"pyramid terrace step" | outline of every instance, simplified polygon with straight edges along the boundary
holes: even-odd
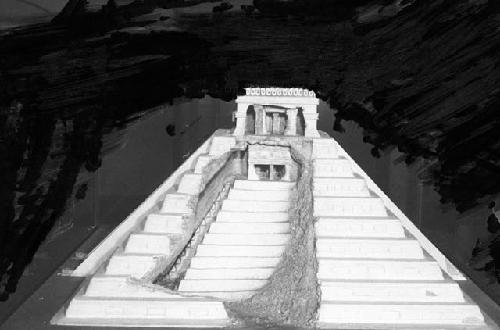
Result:
[[[291,193],[287,190],[267,191],[247,190],[233,189],[229,191],[228,199],[233,200],[240,200],[263,201],[288,201]]]
[[[153,255],[120,254],[114,254],[110,259],[106,268],[106,275],[122,275],[131,276],[139,278],[146,274],[149,270],[155,266],[156,262],[156,257]]]
[[[338,258],[369,258],[392,259],[424,259],[423,251],[417,240],[403,239],[396,240],[394,239],[355,239],[333,238],[319,238],[316,243],[317,249],[317,258],[327,258],[331,257]]]
[[[409,261],[353,259],[349,260],[343,259],[318,259],[319,266],[318,275],[319,280],[444,280],[442,272],[438,265],[435,261]]]
[[[285,222],[275,223],[256,223],[258,222],[250,223],[222,223],[214,222],[210,227],[209,233],[228,234],[284,234],[289,233],[289,223]]]
[[[255,190],[259,191],[266,190],[288,190],[295,186],[295,182],[279,181],[263,181],[241,180],[236,180],[234,183],[234,189],[251,190]]]
[[[189,206],[189,202],[192,196],[184,194],[172,193],[166,195],[162,205],[161,213],[187,214],[193,213]]]
[[[212,300],[196,299],[146,299],[142,298],[138,299],[116,299],[92,297],[75,297],[71,302],[66,310],[66,317],[72,319],[111,319],[118,320],[129,319],[131,324],[135,320],[162,320],[167,324],[176,324],[173,322],[182,320],[192,322],[197,325],[196,321],[210,322],[217,321],[215,324],[223,325],[227,320],[227,316],[222,302]]]
[[[370,193],[364,180],[360,178],[315,178],[314,181],[313,190],[314,196],[318,197],[321,196],[326,196],[351,197],[369,197]]]
[[[206,292],[229,291],[253,291],[258,289],[264,286],[267,282],[267,280],[243,280],[225,279],[223,280],[182,280],[179,287],[179,291],[184,292]]]
[[[314,139],[313,142],[313,150],[312,154],[314,158],[338,158],[339,156],[339,152],[337,144],[337,142],[333,139],[327,138],[329,139]]]
[[[129,282],[129,276],[108,276],[98,275],[91,278],[89,283],[85,292],[85,296],[94,297],[125,297],[148,298],[175,298],[176,296],[164,290],[153,289]]]
[[[196,256],[191,259],[191,268],[205,269],[216,268],[239,268],[243,269],[248,268],[258,268],[275,267],[279,262],[280,258],[276,257],[223,257],[225,258],[217,257],[198,257]]]
[[[288,234],[221,234],[209,233],[204,236],[203,245],[266,245],[270,246],[275,245],[284,245],[288,242],[290,235]]]
[[[226,301],[236,301],[248,298],[259,292],[255,290],[256,291],[213,291],[209,292],[203,291],[197,291],[184,292],[182,293],[191,296],[209,297]]]
[[[405,237],[405,232],[399,220],[395,219],[358,219],[326,218],[322,217],[315,223],[315,229],[317,237],[350,237],[403,238]]]
[[[317,325],[321,328],[337,328],[339,326],[348,324],[353,329],[359,329],[356,324],[369,325],[384,325],[386,330],[390,325],[428,325],[427,329],[437,325],[454,325],[464,327],[469,326],[480,326],[484,325],[484,318],[477,306],[464,304],[353,304],[344,304],[322,303],[319,312],[319,319]]]
[[[314,197],[314,216],[336,216],[340,217],[347,216],[378,217],[384,217],[388,215],[385,206],[380,198],[361,198],[353,197],[349,198],[339,197]]]
[[[274,271],[274,267],[260,268],[257,267],[253,268],[242,268],[234,267],[232,268],[221,268],[203,269],[189,268],[185,274],[184,280],[249,280],[267,280],[271,276]]]
[[[217,216],[216,222],[232,222],[236,223],[245,222],[288,222],[288,212],[247,212],[225,211],[220,211]]]
[[[465,302],[462,292],[457,283],[444,281],[440,282],[383,282],[361,281],[322,281],[320,286],[322,303],[331,302],[416,302],[452,302],[461,303]]]
[[[144,228],[144,232],[157,233],[182,234],[184,221],[182,215],[176,214],[149,214],[145,222]]]
[[[260,212],[283,212],[288,210],[289,206],[289,201],[257,201],[237,200],[233,200],[227,199],[223,202],[221,210],[226,211],[233,211]]]
[[[168,235],[162,234],[136,233],[132,233],[129,237],[125,249],[125,253],[136,253],[159,254],[170,254],[170,239]]]
[[[313,165],[313,170],[314,178],[325,177],[331,178],[334,177],[354,177],[350,161],[347,159],[342,158],[334,159],[328,159],[320,158],[314,160]]]
[[[196,256],[215,257],[227,257],[225,256],[234,257],[280,257],[285,249],[285,245],[263,246],[258,246],[250,245],[246,246],[242,245],[233,245],[229,246],[225,245],[203,245],[198,246]]]

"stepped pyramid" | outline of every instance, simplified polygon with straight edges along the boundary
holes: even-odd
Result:
[[[376,185],[335,140],[316,130],[316,106],[318,102],[313,92],[294,89],[247,89],[247,95],[238,97],[237,123],[233,132],[217,131],[149,197],[102,242],[89,255],[72,274],[87,278],[76,293],[53,319],[54,324],[87,326],[208,327],[229,327],[231,322],[223,303],[249,298],[264,287],[275,270],[289,242],[292,229],[289,222],[290,195],[300,171],[291,158],[291,144],[307,151],[313,166],[312,186],[318,268],[317,276],[320,298],[315,327],[330,329],[391,329],[395,328],[448,329],[489,329],[480,308],[463,293],[456,280],[466,280],[426,237],[406,217]],[[176,276],[178,286],[171,291],[152,283],[163,270]],[[255,131],[248,134],[246,120],[250,104],[255,110]],[[298,108],[302,109],[305,126],[299,130]]]

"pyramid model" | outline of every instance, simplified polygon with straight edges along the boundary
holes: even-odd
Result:
[[[127,237],[124,242],[97,271],[93,273],[67,305],[57,324],[104,326],[222,327],[231,324],[223,303],[250,297],[267,284],[289,240],[290,230],[288,219],[290,191],[296,182],[237,180],[215,204],[221,207],[214,209],[214,222],[203,225],[206,231],[199,239],[199,245],[188,254],[189,262],[177,292],[162,290],[134,284],[128,278],[145,276],[155,266],[157,256],[171,253],[172,242],[185,230],[184,216],[190,213],[189,196],[197,194],[203,189],[201,174],[204,167],[236,144],[234,136],[212,138],[210,149],[198,155],[191,169],[182,175],[176,192],[165,195],[160,210],[150,213]],[[317,277],[321,294],[316,326],[322,328],[384,328],[399,327],[433,329],[452,328],[487,328],[481,310],[462,291],[454,279],[460,276],[444,268],[439,253],[332,138],[313,138],[312,145],[314,210],[316,238],[316,255],[319,267]]]

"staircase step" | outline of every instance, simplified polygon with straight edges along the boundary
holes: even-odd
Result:
[[[319,197],[319,196],[342,197],[370,197],[370,192],[367,187],[364,179],[356,178],[315,178],[314,181],[313,190],[314,196]]]
[[[334,139],[328,138],[326,139],[322,138],[317,139],[313,139],[313,150],[312,154],[313,158],[338,158],[339,154],[338,150],[337,143]]]
[[[251,268],[243,268],[234,267],[230,268],[222,268],[202,269],[190,268],[185,272],[184,280],[228,280],[232,279],[245,280],[265,280],[270,277],[274,270],[272,267],[264,268],[257,268],[259,267]]]
[[[168,255],[170,252],[170,240],[168,235],[162,234],[132,233],[129,237],[125,249],[125,253],[136,253],[159,254],[163,254]]]
[[[86,290],[85,296],[98,297],[125,297],[148,298],[171,298],[175,296],[164,290],[152,289],[136,284],[130,283],[128,276],[110,276],[96,275],[91,278]]]
[[[184,221],[182,215],[176,214],[149,214],[145,222],[144,232],[157,233],[181,234],[184,232],[183,229]]]
[[[191,292],[183,292],[183,294],[187,294],[190,296],[194,296],[209,297],[219,299],[226,301],[236,301],[249,298],[257,293],[259,291],[214,291],[208,292],[200,291],[196,292],[195,290]]]
[[[465,302],[463,295],[459,286],[453,282],[389,282],[351,281],[347,282],[339,281],[323,281],[320,286],[322,303],[331,302],[430,302],[452,302],[461,303]]]
[[[313,164],[315,181],[318,177],[353,177],[354,175],[351,167],[350,160],[342,158],[334,159],[326,159],[322,158],[320,159],[315,159]]]
[[[155,266],[156,262],[155,256],[151,255],[118,254],[114,254],[110,259],[108,264],[106,268],[106,275],[124,275],[131,276],[139,278],[146,274],[147,272]]]
[[[412,280],[444,280],[442,272],[438,265],[435,261],[419,261],[367,260],[354,259],[352,260],[338,259],[318,259],[319,266],[318,275],[319,280]]]
[[[144,325],[143,320],[156,320],[156,325],[159,320],[163,320],[165,325],[176,324],[176,321],[188,321],[195,326],[201,326],[195,321],[202,321],[207,325],[223,325],[227,322],[228,318],[222,302],[207,300],[195,299],[110,299],[108,298],[102,299],[91,297],[75,297],[69,305],[66,311],[66,317],[72,319],[112,319],[121,324],[127,323],[127,318],[131,324],[133,320],[141,321],[140,325]]]
[[[357,198],[327,197],[314,197],[314,216],[326,216],[324,217],[333,216],[352,216],[375,217],[384,217],[388,215],[385,206],[380,198]]]
[[[205,269],[214,268],[256,268],[275,267],[279,262],[280,258],[274,257],[223,257],[225,258],[217,257],[198,257],[196,256],[191,259],[191,268]]]
[[[221,210],[226,211],[235,211],[242,212],[240,211],[251,212],[281,212],[288,211],[289,205],[289,201],[257,201],[235,200],[231,200],[227,199],[223,202]]]
[[[288,212],[238,212],[224,211],[220,211],[217,216],[216,223],[225,222],[233,222],[237,223],[244,222],[288,222]]]
[[[417,240],[403,239],[396,240],[394,239],[354,239],[332,238],[319,238],[316,243],[317,249],[317,258],[363,258],[400,259],[424,259],[423,251]]]
[[[357,329],[356,324],[381,325],[389,326],[392,325],[453,325],[465,327],[466,325],[477,326],[484,325],[484,319],[478,307],[474,305],[460,304],[381,304],[377,305],[371,304],[329,304],[322,303],[319,312],[319,319],[317,325],[321,328],[336,328],[337,325],[349,324],[351,329]]]
[[[352,237],[401,238],[405,238],[405,232],[399,220],[395,219],[346,219],[324,218],[319,218],[315,225],[317,237]]]
[[[233,189],[229,191],[228,199],[233,200],[241,200],[262,201],[288,201],[290,196],[289,190],[266,191],[248,190]]]
[[[203,175],[201,174],[191,173],[187,173],[182,176],[177,189],[177,192],[184,194],[192,195],[196,195],[200,193],[204,187],[203,184]]]
[[[275,223],[228,223],[221,223],[215,222],[210,226],[209,233],[230,234],[282,234],[289,233],[289,223],[285,222]]]
[[[193,213],[189,205],[189,202],[192,196],[184,194],[171,193],[166,195],[162,206],[161,213],[187,214]]]
[[[259,190],[257,191],[266,190],[288,190],[294,187],[295,182],[280,181],[264,181],[242,180],[236,180],[234,183],[234,189],[251,190]]]
[[[203,244],[198,246],[196,256],[207,257],[226,257],[224,256],[235,257],[280,257],[285,249],[285,245],[264,246],[246,245],[207,245]]]
[[[267,246],[276,245],[284,245],[288,242],[290,235],[288,234],[221,234],[209,233],[204,236],[203,245],[269,245]]]
[[[224,279],[222,280],[182,280],[179,287],[179,291],[184,292],[206,292],[229,291],[253,291],[258,289],[264,286],[267,282],[267,280],[234,280]]]

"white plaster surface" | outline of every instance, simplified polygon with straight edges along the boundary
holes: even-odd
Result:
[[[374,217],[384,217],[388,215],[385,207],[380,198],[348,198],[326,197],[314,197],[314,216],[336,216],[340,217],[347,216]]]
[[[252,246],[250,245],[265,246],[284,245],[288,242],[289,236],[288,234],[247,234],[249,233],[241,234],[234,234],[236,233],[226,234],[209,233],[205,235],[203,242],[204,245],[229,245],[228,249],[230,245],[235,245]]]
[[[182,194],[195,195],[199,194],[203,189],[203,178],[202,174],[189,173],[185,173],[182,177],[178,187],[177,192]]]
[[[220,211],[217,216],[217,223],[224,222],[232,222],[236,223],[245,222],[288,222],[288,212],[248,212],[226,211]]]
[[[342,304],[322,304],[319,313],[319,318],[320,328],[327,325],[323,323],[372,324],[385,324],[430,325],[456,325],[460,326],[481,324],[484,319],[478,307],[474,305],[463,305],[459,304],[441,305],[419,305],[385,304],[381,305],[365,304]]]
[[[184,223],[183,216],[178,214],[149,214],[145,222],[144,232],[158,233],[181,234],[183,233],[183,225]]]
[[[352,237],[403,238],[406,236],[403,228],[399,221],[394,219],[348,219],[326,218],[320,217],[315,224],[315,228],[317,237]]]
[[[268,258],[269,262],[265,265],[269,267],[251,267],[256,264],[252,264],[248,267],[239,266],[231,268],[232,263],[229,263],[226,269],[223,265],[217,268],[189,268],[184,278],[186,280],[192,279],[203,280],[228,280],[232,279],[245,280],[243,279],[249,280],[253,279],[260,280],[267,280],[272,274],[274,270],[274,266],[280,261],[273,258]],[[246,258],[251,262],[256,258]]]
[[[363,179],[355,178],[315,178],[314,183],[313,190],[314,196],[337,197],[369,197],[370,193]]]
[[[321,238],[316,241],[317,255],[318,258],[366,258],[389,259],[423,259],[424,255],[422,249],[416,240],[404,239],[406,240],[395,240],[387,239],[383,240],[377,239],[349,239]]]
[[[329,302],[344,302],[348,301],[357,302],[452,302],[461,303],[465,302],[462,292],[458,284],[450,282],[416,282],[374,282],[370,281],[362,282],[358,281],[354,282],[335,281],[331,282],[325,281],[321,283],[321,293],[322,301]]]
[[[267,201],[288,201],[290,193],[288,190],[268,191],[250,191],[246,190],[232,189],[229,194],[229,198],[233,200],[244,200]]]
[[[234,189],[251,190],[256,190],[260,191],[269,190],[287,190],[292,188],[295,184],[295,182],[275,181],[260,181],[240,180],[236,180],[234,184]]]
[[[170,240],[168,236],[169,235],[161,234],[134,233],[129,236],[129,238],[125,248],[125,253],[138,253],[164,255],[168,255],[170,252]]]
[[[237,140],[233,137],[227,136],[215,136],[212,140],[209,151],[209,156],[216,157],[220,156],[225,153],[230,151],[231,148],[235,146]]]
[[[339,156],[338,150],[337,143],[334,139],[330,139],[329,138],[325,139],[313,139],[313,157],[316,158],[338,158]]]
[[[211,245],[203,244],[198,247],[197,252],[197,256],[218,257],[239,257],[237,256],[246,257],[280,257],[284,250],[285,246],[283,245],[258,246],[252,245]]]
[[[314,168],[314,177],[353,177],[353,173],[350,162],[349,160],[342,158],[337,159],[318,159],[314,160],[313,164]]]
[[[210,228],[210,233],[219,233],[230,234],[234,233],[239,234],[278,234],[289,233],[289,223],[284,222],[276,223],[256,223],[258,222],[250,223],[219,223],[213,223]]]
[[[165,198],[162,206],[161,213],[171,213],[188,214],[192,212],[189,206],[189,201],[191,197],[190,195],[181,194],[175,193],[170,193],[172,194],[167,194]]]
[[[108,264],[106,268],[106,275],[126,275],[135,277],[139,278],[146,274],[155,264],[155,256],[148,255],[114,254],[110,259]]]
[[[210,162],[211,158],[209,155],[202,155],[200,156],[199,156],[196,162],[194,173],[202,173],[204,167]]]
[[[189,292],[190,291],[200,292],[223,291],[250,291],[259,289],[267,283],[267,280],[258,280],[236,279],[228,280],[230,279],[212,280],[185,280],[180,283],[179,291]]]
[[[319,259],[319,265],[318,278],[321,280],[336,280],[340,279],[349,280],[444,280],[441,270],[435,261],[398,261],[376,260],[359,260],[353,259],[349,260],[335,259]]]
[[[289,207],[289,201],[265,201],[243,200],[232,200],[228,199],[223,202],[222,207],[222,211],[230,211],[261,212],[280,212],[287,211]]]
[[[280,258],[274,257],[228,257],[224,258],[210,257],[198,257],[196,256],[191,259],[191,267],[200,269],[213,268],[259,268],[274,267],[279,263]]]
[[[161,300],[155,299],[153,300],[141,299],[132,300],[128,299],[100,299],[94,298],[74,297],[66,311],[66,317],[71,318],[92,318],[115,319],[168,319],[177,320],[181,319],[190,320],[222,320],[227,319],[227,315],[221,302],[211,301],[179,299],[180,300],[169,299]]]

